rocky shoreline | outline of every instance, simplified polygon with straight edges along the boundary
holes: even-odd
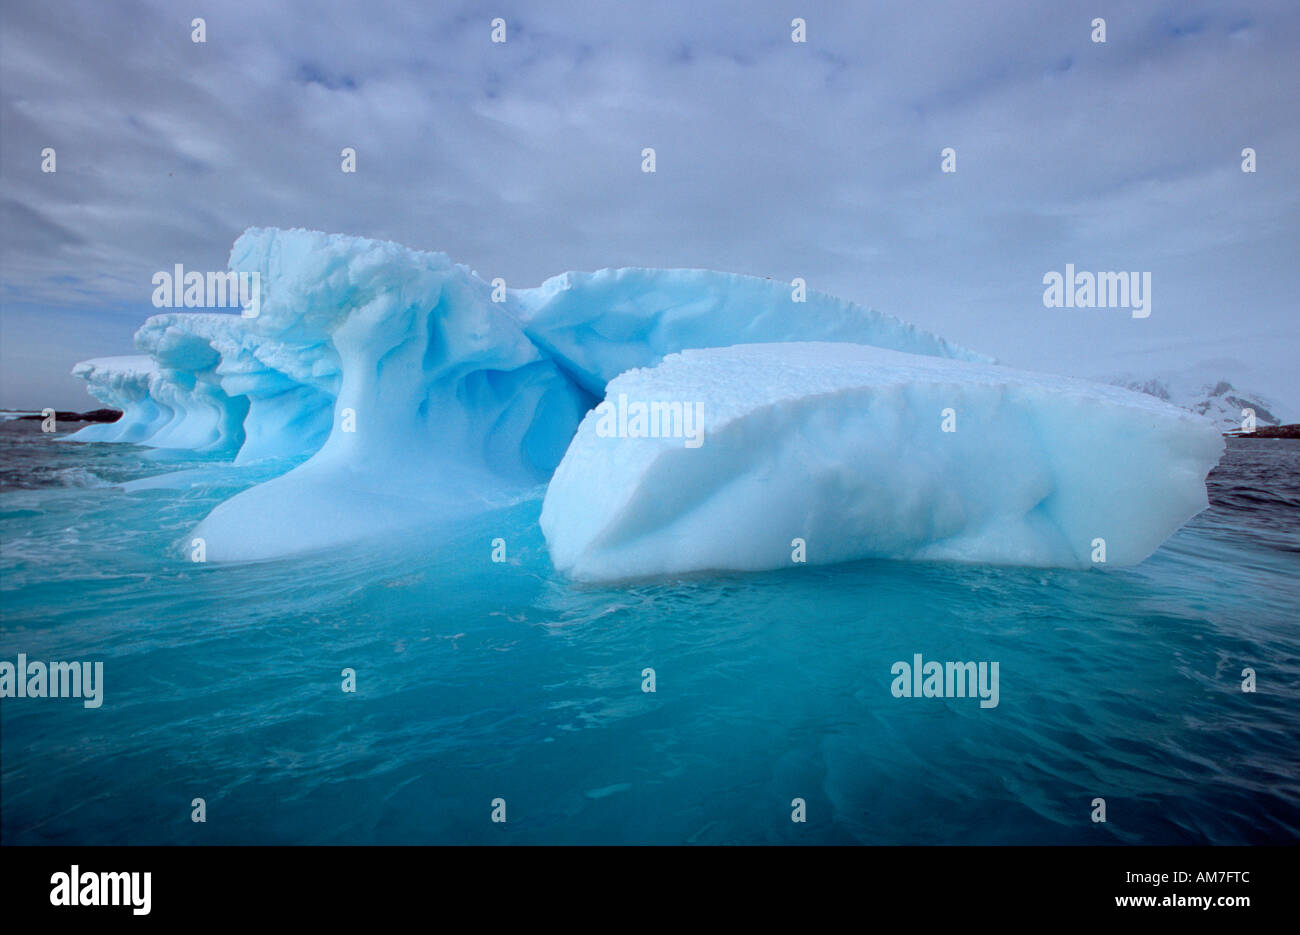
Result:
[[[55,411],[56,422],[114,423],[120,419],[123,413],[119,410],[108,408],[103,408],[84,412],[66,411]],[[39,413],[16,416],[16,421],[41,421],[45,416]]]
[[[1227,438],[1300,438],[1300,423],[1272,426],[1259,426],[1252,432],[1244,432],[1240,431],[1224,433]]]

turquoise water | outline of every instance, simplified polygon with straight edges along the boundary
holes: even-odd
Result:
[[[105,703],[93,711],[68,698],[0,701],[0,830],[6,843],[696,842],[701,843],[1224,843],[1296,841],[1300,823],[1300,442],[1235,440],[1210,481],[1212,505],[1139,568],[1074,572],[880,561],[599,588],[575,587],[552,573],[537,525],[541,494],[452,533],[427,532],[330,555],[237,567],[188,563],[178,545],[208,509],[261,476],[210,462],[163,463],[136,446],[58,444],[31,423],[0,423],[0,659],[103,660]],[[893,698],[891,665],[919,653],[928,659],[998,661],[1000,704],[983,710],[975,699]],[[185,468],[197,485],[126,490],[111,485]],[[508,562],[492,563],[490,541],[505,538]],[[206,799],[207,822],[189,820],[194,797]],[[1241,691],[1241,670],[1255,669],[1259,691]],[[1107,822],[1090,820],[1094,797],[1107,800]],[[793,798],[805,799],[807,822],[791,822]],[[343,668],[356,670],[357,692],[341,691]],[[496,797],[506,800],[506,822],[490,821]],[[641,691],[644,668],[655,669],[656,692]]]

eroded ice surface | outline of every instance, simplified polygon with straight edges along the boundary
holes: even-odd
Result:
[[[232,252],[232,268],[260,273],[263,287],[259,331],[302,346],[329,346],[341,372],[328,439],[311,458],[288,473],[246,490],[218,506],[195,530],[212,560],[257,559],[324,548],[381,531],[454,518],[545,481],[562,455],[589,400],[524,336],[515,321],[490,299],[490,286],[442,254],[414,252],[395,244],[295,231],[263,230],[243,234]]]
[[[1103,538],[1107,563],[1125,565],[1145,559],[1175,529],[1206,506],[1205,476],[1220,456],[1224,442],[1211,422],[1142,394],[1071,379],[848,344],[802,343],[740,346],[670,355],[657,368],[633,370],[611,381],[607,400],[703,406],[703,444],[689,448],[682,437],[601,437],[597,411],[587,415],[548,489],[540,521],[556,568],[579,579],[599,581],[707,570],[757,570],[790,566],[797,538],[806,542],[806,561],[816,564],[871,557],[1087,567]]]
[[[123,411],[123,417],[113,423],[97,423],[86,426],[69,438],[84,441],[114,441],[139,443],[148,438],[165,418],[164,409],[150,394],[150,383],[157,369],[155,360],[146,354],[97,358],[75,364],[72,374],[86,381],[89,393],[105,405]]]
[[[958,347],[901,320],[810,289],[797,302],[792,284],[762,278],[705,270],[671,269],[609,269],[591,273],[568,272],[551,278],[537,288],[511,293],[529,337],[560,362],[567,372],[593,394],[603,394],[607,382],[628,369],[657,365],[665,355],[690,348],[724,347],[737,344],[801,341],[832,341],[879,346],[912,353],[988,362],[989,358]]]
[[[565,274],[501,297],[479,276],[445,256],[365,239],[298,230],[253,229],[235,241],[229,268],[261,276],[260,314],[167,312],[147,319],[135,337],[143,356],[95,359],[76,366],[95,397],[126,412],[116,424],[88,426],[73,438],[200,451],[261,481],[220,504],[195,529],[212,561],[263,559],[315,550],[406,527],[450,522],[537,490],[564,460],[547,493],[543,518],[557,567],[578,577],[604,579],[702,569],[779,567],[789,562],[790,538],[805,537],[810,563],[872,555],[1071,565],[1086,563],[1092,538],[1106,537],[1110,563],[1138,561],[1205,502],[1203,479],[1222,443],[1203,423],[1151,399],[1083,382],[1014,373],[894,318],[810,290],[800,303],[789,283],[709,271],[628,269]],[[662,441],[600,439],[583,417],[608,390],[695,395],[707,414],[703,447],[686,451]],[[954,407],[959,431],[937,436],[938,411]],[[193,480],[189,473],[154,485]]]

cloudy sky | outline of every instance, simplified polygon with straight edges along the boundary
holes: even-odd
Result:
[[[1299,417],[1300,175],[1300,5],[1293,0],[1039,0],[868,2],[438,2],[94,1],[4,0],[0,16],[0,407],[86,407],[90,398],[66,372],[83,357],[132,352],[131,334],[152,309],[152,273],[173,268],[225,269],[231,242],[248,226],[304,227],[381,238],[438,251],[520,288],[563,270],[623,266],[700,267],[793,279],[898,316],[1016,366],[1088,376],[1201,368],[1275,397],[1286,416]],[[1122,309],[1045,309],[1042,277],[1071,263],[1078,269],[1151,271],[1152,315],[1138,320]],[[340,150],[356,148],[357,173],[340,172]],[[807,43],[791,42],[792,18],[807,20]],[[490,21],[507,20],[507,42],[492,44]],[[57,173],[41,172],[42,148],[56,149]],[[657,172],[641,172],[642,148],[656,149]],[[941,172],[942,148],[956,149],[957,172]],[[1243,148],[1257,151],[1257,172],[1241,172]],[[193,17],[206,19],[206,43],[191,41]],[[1106,43],[1091,41],[1095,17],[1106,19]]]

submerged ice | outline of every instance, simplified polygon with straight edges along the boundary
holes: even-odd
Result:
[[[118,423],[90,426],[71,438],[191,450],[241,466],[287,457],[300,464],[221,503],[195,530],[210,560],[251,560],[301,553],[411,526],[454,521],[547,485],[541,524],[557,568],[580,579],[601,580],[714,569],[777,568],[791,563],[791,540],[804,540],[809,563],[871,556],[1081,566],[1103,538],[1112,564],[1138,562],[1205,503],[1204,478],[1223,444],[1208,423],[1153,399],[1111,387],[1013,371],[889,316],[812,291],[800,296],[786,283],[710,271],[625,269],[559,275],[534,288],[500,292],[448,257],[383,242],[297,230],[253,229],[235,241],[229,268],[261,279],[259,315],[167,312],[147,319],[135,336],[140,355],[85,361],[73,370],[101,402],[125,410]],[[956,432],[940,429],[941,411],[954,413]]]

